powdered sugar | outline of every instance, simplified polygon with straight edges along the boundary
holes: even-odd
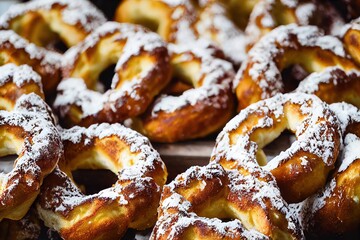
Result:
[[[345,138],[344,143],[345,146],[342,155],[342,161],[340,166],[338,170],[338,172],[342,172],[346,170],[354,161],[360,160],[360,138],[358,137],[354,134],[347,134]]]
[[[288,207],[281,197],[275,182],[263,182],[257,179],[252,175],[243,176],[236,171],[225,170],[218,164],[213,162],[204,167],[191,167],[184,173],[178,176],[175,180],[165,187],[162,201],[160,207],[160,215],[158,221],[152,234],[152,239],[166,236],[169,239],[180,236],[186,229],[201,226],[202,229],[207,228],[211,229],[211,232],[222,237],[252,239],[266,239],[268,238],[254,229],[248,231],[242,224],[241,219],[237,219],[227,222],[223,222],[217,218],[208,218],[198,216],[192,209],[197,207],[192,205],[200,203],[192,203],[179,193],[183,189],[191,186],[196,187],[198,183],[204,188],[199,191],[205,191],[206,183],[211,182],[212,189],[216,186],[230,189],[224,198],[228,200],[237,197],[242,198],[246,198],[254,204],[262,207],[267,214],[268,205],[264,202],[270,200],[273,209],[284,215],[288,222],[288,231],[294,234],[303,234],[297,228],[297,221],[290,216]],[[237,210],[241,211],[241,207],[232,202],[232,211],[237,211],[233,208],[236,206]],[[186,197],[192,199],[191,195]]]
[[[18,127],[21,128],[24,134],[22,135],[23,139],[20,138],[19,141],[23,141],[21,149],[15,149],[19,155],[15,163],[14,169],[6,175],[3,175],[2,184],[6,186],[4,191],[1,193],[3,197],[1,198],[0,203],[3,204],[11,198],[14,193],[20,189],[26,188],[33,191],[28,194],[32,194],[37,190],[44,176],[43,171],[50,171],[56,164],[62,154],[62,147],[60,142],[60,138],[57,131],[52,122],[38,114],[31,111],[25,111],[17,105],[12,112],[0,111],[0,126]],[[44,106],[39,105],[37,109],[41,112],[46,106],[40,97],[34,94],[30,94],[28,95],[23,95],[17,102],[22,102],[21,106],[26,105],[25,101],[29,101],[29,104],[32,105],[31,99],[40,99],[36,101]],[[47,163],[43,164],[44,159],[46,159]],[[22,179],[25,175],[27,179]],[[19,199],[14,200],[18,203]],[[42,112],[45,116],[46,113]]]
[[[0,48],[9,48],[13,47],[20,50],[21,49],[25,51],[28,55],[30,59],[35,59],[39,60],[41,65],[45,67],[45,71],[51,73],[55,72],[60,67],[60,63],[61,55],[57,53],[45,50],[45,49],[38,47],[22,38],[11,30],[2,30],[0,33]]]
[[[41,78],[37,73],[32,70],[32,68],[27,65],[16,66],[15,64],[10,63],[4,65],[0,67],[0,86],[10,82],[14,83],[17,87],[21,87],[26,84],[33,82],[38,85],[42,88]]]
[[[356,107],[350,104],[348,104],[344,102],[340,103],[334,103],[330,105],[331,110],[335,113],[340,122],[340,126],[343,134],[345,134],[348,126],[351,124],[356,123],[360,123],[360,110]]]

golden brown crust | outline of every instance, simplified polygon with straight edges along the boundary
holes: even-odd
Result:
[[[360,153],[359,149],[360,143],[360,110],[352,105],[344,103],[337,103],[330,106],[339,118],[344,139],[344,146],[341,154],[338,160],[338,166],[336,170],[332,175],[326,186],[315,194],[296,206],[301,221],[305,231],[312,237],[321,238],[337,236],[354,231],[358,230],[360,225],[360,208],[358,202],[360,195]]]
[[[167,49],[165,44],[158,35],[150,32],[139,26],[108,22],[89,35],[83,42],[67,51],[63,59],[63,74],[66,79],[59,85],[57,98],[53,106],[58,109],[62,124],[67,127],[75,125],[89,126],[94,123],[107,122],[111,123],[120,122],[130,117],[134,117],[144,112],[153,99],[166,85],[170,79],[171,71]],[[103,94],[95,91],[100,73],[112,64],[116,64],[115,72],[110,89]]]
[[[159,210],[159,219],[152,233],[151,239],[302,239],[303,235],[297,219],[290,215],[288,206],[282,198],[274,180],[271,175],[257,169],[262,178],[258,178],[253,175],[243,175],[235,170],[224,170],[218,163],[211,163],[204,167],[192,167],[169,184],[164,187]]]
[[[319,29],[313,26],[299,26],[292,24],[279,27],[265,36],[253,47],[244,63],[238,73],[235,79],[236,94],[239,102],[238,111],[259,100],[268,98],[284,91],[284,85],[282,81],[281,72],[287,67],[295,64],[299,64],[309,73],[321,71],[330,66],[338,66],[345,70],[357,69],[356,65],[347,57],[342,44],[337,38],[329,36],[324,36]]]
[[[56,169],[47,179],[42,188],[37,205],[37,210],[47,226],[56,229],[64,239],[119,239],[126,231],[128,227],[140,230],[151,227],[156,222],[156,211],[159,202],[162,186],[166,183],[167,173],[166,168],[159,155],[151,146],[148,140],[137,133],[118,124],[108,124],[104,123],[100,125],[92,125],[88,128],[77,127],[67,130],[62,130],[62,139],[64,144],[65,158],[58,163],[61,169]],[[92,195],[84,195],[74,183],[72,179],[72,170],[81,169],[108,169],[118,175],[118,181],[111,187]]]
[[[173,45],[169,46],[172,52],[171,61],[174,71],[174,76],[181,79],[194,87],[183,92],[177,96],[171,96],[164,94],[157,98],[154,103],[141,118],[135,127],[151,139],[158,142],[174,142],[187,140],[206,136],[216,131],[225,125],[232,115],[234,110],[233,97],[231,90],[231,84],[234,74],[231,64],[215,57],[211,56],[212,49],[206,49],[202,42],[198,42],[189,46]]]
[[[39,46],[54,49],[56,42],[61,40],[69,47],[75,45],[84,39],[88,34],[106,21],[106,19],[100,11],[87,0],[82,1],[62,0],[39,0],[26,3],[17,4],[10,7],[0,18],[0,29],[11,29],[24,38],[33,43]]]
[[[324,101],[330,104],[338,102],[346,102],[354,105],[360,108],[360,72],[355,70],[346,72],[338,67],[331,67],[324,70],[326,71],[311,74],[299,84],[299,87],[295,91],[308,93],[309,94],[314,94]]]
[[[194,10],[189,1],[182,1],[171,3],[171,1],[157,0],[153,1],[143,0],[125,0],[120,3],[116,11],[114,20],[120,22],[139,24],[157,32],[166,42],[174,43],[179,42],[183,42],[185,39],[184,35],[190,38],[193,33],[191,29],[195,19]]]
[[[360,34],[359,26],[360,24],[360,18],[357,18],[345,27],[344,27],[346,31],[345,32],[343,38],[344,43],[346,48],[348,52],[356,62],[359,66],[360,64],[360,54],[359,50],[360,44],[359,40]]]
[[[24,216],[39,193],[44,177],[48,175],[55,167],[59,159],[63,153],[59,134],[51,121],[47,111],[43,111],[49,107],[36,95],[32,94],[22,96],[18,101],[19,105],[14,107],[14,112],[0,111],[0,132],[1,156],[5,156],[11,154],[16,154],[19,156],[15,162],[13,170],[6,174],[0,175],[0,219],[7,218],[15,220],[19,220]],[[28,111],[24,108],[27,102],[34,102],[41,105],[34,105],[32,110]],[[34,112],[35,108],[37,113]]]
[[[44,49],[36,46],[33,44],[28,42],[24,39],[11,30],[0,30],[0,66],[8,63],[12,63],[16,65],[23,65],[25,64],[31,66],[35,72],[37,72],[41,77],[44,93],[49,96],[54,93],[57,86],[61,78],[60,65],[60,55],[54,52],[51,52]]]
[[[212,156],[212,160],[219,162],[226,168],[240,168],[251,173],[258,164],[266,166],[262,167],[271,172],[274,176],[285,200],[289,202],[299,202],[312,194],[325,185],[328,174],[333,168],[339,152],[341,135],[338,121],[334,114],[330,111],[329,107],[315,96],[302,93],[279,95],[272,98],[258,102],[241,111],[236,117],[231,120],[219,135]],[[286,128],[295,134],[297,140],[286,150],[267,163],[266,158],[262,148],[278,137]]]

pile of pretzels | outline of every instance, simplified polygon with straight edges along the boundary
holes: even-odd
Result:
[[[360,235],[360,17],[360,5],[355,1],[343,0],[336,2],[315,0],[121,0],[114,11],[114,19],[109,19],[89,0],[33,0],[12,6],[0,16],[0,157],[16,155],[12,168],[3,168],[0,160],[0,239],[126,239],[129,229],[150,231],[149,239],[345,239]],[[168,179],[167,167],[152,143],[174,143],[205,138],[215,144],[206,166],[193,166],[173,179]],[[107,170],[117,177],[111,186],[93,192],[79,182],[74,172],[83,169],[97,172]],[[289,147],[270,158],[263,149],[277,139],[285,131],[293,136]]]

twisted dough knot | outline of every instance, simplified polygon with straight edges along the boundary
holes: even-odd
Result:
[[[60,137],[52,121],[52,117],[49,113],[49,108],[40,97],[32,93],[32,94],[22,96],[18,99],[12,112],[0,111],[0,155],[5,156],[17,153],[18,157],[15,161],[14,168],[7,174],[0,173],[0,220],[7,218],[15,220],[21,219],[26,213],[40,192],[40,187],[43,183],[43,178],[52,172],[63,153]]]
[[[80,42],[92,31],[107,21],[104,15],[87,0],[80,1],[64,0],[37,0],[26,3],[17,4],[10,7],[0,18],[0,29],[11,29],[29,41],[39,46],[54,49],[56,43],[60,40],[64,42],[67,47],[74,46]]]
[[[99,125],[92,125],[88,128],[76,127],[61,131],[65,155],[59,163],[59,168],[47,177],[47,181],[44,184],[36,206],[40,216],[44,221],[46,225],[58,231],[64,239],[118,239],[125,234],[128,227],[140,230],[154,226],[156,219],[156,210],[159,203],[162,186],[166,183],[167,173],[166,168],[159,155],[152,147],[148,139],[133,131],[119,124],[111,124],[104,123]],[[113,186],[91,195],[84,195],[75,184],[72,177],[72,171],[77,169],[107,169],[118,175],[118,180]]]
[[[137,116],[144,112],[153,99],[170,80],[171,70],[167,48],[165,44],[157,34],[150,32],[139,26],[112,22],[107,22],[91,34],[82,42],[65,53],[63,60],[63,75],[66,79],[58,87],[58,95],[53,106],[58,109],[63,125],[67,126],[79,125],[88,126],[94,123],[109,122],[120,122],[128,118]],[[103,93],[95,91],[101,72],[113,64],[116,64],[115,73],[112,79],[110,89]]]
[[[251,173],[253,168],[262,164],[264,169],[271,172],[274,176],[285,200],[289,202],[298,202],[308,197],[325,185],[328,174],[333,168],[340,149],[341,135],[338,120],[328,106],[315,96],[302,93],[280,94],[272,98],[260,101],[243,110],[234,118],[230,121],[219,135],[212,156],[212,160],[219,162],[226,168],[240,168],[242,172]],[[282,152],[268,163],[262,148],[278,137],[286,128],[295,134],[296,139],[287,150]]]
[[[337,66],[345,70],[357,69],[356,65],[347,57],[345,50],[341,42],[337,38],[330,36],[324,36],[318,28],[313,26],[298,26],[294,24],[279,27],[265,36],[251,49],[246,60],[237,74],[235,81],[236,94],[239,102],[238,111],[257,101],[271,97],[279,93],[284,91],[284,85],[281,73],[285,68],[295,64],[299,64],[309,73],[323,71],[326,67]]]
[[[303,233],[296,218],[291,215],[288,205],[282,198],[279,190],[272,176],[259,169],[255,170],[256,174],[243,174],[237,170],[225,169],[219,164],[213,162],[204,167],[191,167],[184,173],[177,176],[175,180],[164,187],[160,204],[158,221],[151,235],[151,239],[276,239],[303,239]]]
[[[179,79],[190,85],[190,89],[187,89],[174,96],[167,95],[166,93],[159,96],[137,123],[137,129],[152,140],[160,142],[173,142],[187,140],[206,136],[216,131],[225,125],[232,115],[234,110],[233,97],[231,90],[231,82],[234,76],[234,72],[230,63],[216,57],[219,52],[206,42],[200,41],[186,46],[182,45],[169,45],[169,49],[171,53],[171,63],[174,70],[173,75],[173,79]]]

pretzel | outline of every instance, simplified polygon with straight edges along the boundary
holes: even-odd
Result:
[[[216,161],[229,168],[244,168],[251,173],[253,166],[261,165],[263,169],[269,171],[274,175],[283,197],[288,202],[298,202],[308,197],[325,185],[328,173],[332,170],[339,152],[341,135],[337,119],[328,106],[315,96],[302,93],[294,93],[290,94],[279,94],[272,98],[260,101],[243,110],[227,124],[216,140],[216,145],[212,154],[212,160]],[[287,149],[267,163],[266,158],[262,148],[273,141],[287,128],[296,135],[296,141]]]
[[[226,170],[219,164],[214,162],[202,167],[191,167],[184,173],[179,175],[169,184],[164,187],[159,209],[159,217],[151,236],[151,240],[174,239],[300,239],[304,238],[297,219],[290,215],[290,211],[288,206],[281,197],[280,192],[273,177],[265,173],[258,172],[263,178],[258,178],[253,175],[243,175],[236,170]]]
[[[246,49],[249,50],[265,35],[278,26],[292,24],[297,24],[302,26],[315,25],[322,29],[327,33],[336,34],[339,29],[339,27],[345,24],[342,17],[332,4],[324,1],[316,1],[278,0],[263,0],[265,1],[260,1],[254,6],[250,16],[245,30],[246,40]]]
[[[63,239],[119,239],[126,231],[128,227],[140,230],[152,227],[156,220],[156,210],[158,206],[162,187],[165,183],[167,176],[166,168],[159,155],[152,147],[148,139],[133,131],[119,124],[111,124],[104,123],[99,125],[92,125],[88,128],[76,127],[61,131],[65,155],[64,159],[59,162],[60,169],[56,169],[53,173],[48,176],[42,187],[36,206],[41,218],[47,226],[59,232]],[[72,180],[72,171],[78,169],[108,169],[118,175],[118,180],[113,186],[91,195],[84,195]]]
[[[28,94],[33,92],[39,96],[44,99],[44,94],[42,89],[41,78],[37,73],[32,70],[32,68],[26,65],[17,66],[13,64],[7,64],[0,67],[0,109],[10,111],[13,109],[16,103],[16,100],[24,94]]]
[[[65,127],[76,125],[88,126],[94,123],[107,122],[111,123],[120,122],[128,118],[137,116],[144,112],[153,99],[170,80],[171,71],[167,49],[165,44],[157,34],[149,32],[139,26],[109,22],[96,30],[81,43],[65,53],[63,60],[63,77],[68,78],[59,84],[57,97],[54,104]],[[112,64],[116,64],[115,73],[111,83],[111,88],[103,94],[95,91],[100,73]]]
[[[119,22],[129,22],[143,25],[155,31],[161,35],[165,41],[177,44],[186,44],[201,39],[205,39],[214,43],[222,49],[229,60],[238,66],[245,57],[245,41],[243,32],[231,21],[229,14],[229,10],[224,4],[213,1],[199,1],[198,4],[188,0],[175,1],[161,0],[152,1],[146,0],[125,0],[119,4],[115,16],[115,20]]]
[[[34,71],[38,73],[41,77],[44,92],[47,96],[51,96],[52,92],[53,94],[61,78],[60,63],[61,55],[57,53],[45,50],[45,49],[38,47],[22,38],[11,30],[0,30],[0,66],[8,63],[12,63],[16,65],[23,65],[25,64],[31,66]]]
[[[51,117],[48,112],[49,108],[40,97],[32,93],[19,98],[12,112],[0,111],[0,138],[1,156],[5,156],[17,153],[18,157],[15,161],[14,168],[8,173],[0,173],[0,220],[5,218],[15,220],[21,219],[27,212],[39,193],[44,177],[48,175],[55,167],[59,159],[62,155],[62,147],[60,138],[58,133],[52,122],[50,121]]]
[[[313,235],[318,237],[333,236],[339,235],[357,230],[360,225],[360,208],[357,200],[360,196],[359,188],[360,184],[360,179],[359,175],[360,167],[360,153],[359,149],[360,143],[360,110],[349,104],[341,103],[331,104],[331,109],[335,111],[341,122],[342,130],[344,134],[344,147],[338,161],[340,162],[336,171],[325,187],[321,189],[317,193],[296,206],[300,209],[299,214],[303,227],[309,235]]]
[[[135,122],[135,128],[154,141],[161,142],[174,142],[192,139],[206,136],[224,126],[231,117],[233,113],[233,98],[231,90],[231,84],[234,74],[231,64],[223,60],[213,57],[213,50],[202,41],[193,44],[183,45],[168,45],[171,52],[171,63],[174,69],[174,76],[184,80],[195,87],[182,92],[177,96],[164,94],[157,98],[154,103],[141,118],[140,121]]]
[[[317,72],[311,74],[302,81],[300,83],[298,87],[295,91],[302,92],[310,94],[314,94],[324,101],[328,103],[333,103],[345,101],[346,102],[354,105],[360,108],[360,72],[355,70],[349,71],[347,72],[338,67],[330,67],[321,72],[317,73]],[[335,93],[337,94],[330,94]]]
[[[246,60],[237,74],[235,80],[236,94],[239,102],[238,111],[259,100],[268,98],[284,91],[284,85],[281,75],[281,71],[287,67],[296,64],[300,64],[308,73],[321,71],[330,66],[338,66],[345,70],[351,70],[357,68],[353,62],[347,58],[342,44],[337,38],[329,36],[324,36],[318,28],[313,26],[298,26],[294,24],[284,26],[280,26],[265,36],[251,49]]]
[[[68,48],[80,42],[92,31],[103,24],[106,20],[105,16],[90,2],[86,0],[81,1],[63,0],[36,0],[26,3],[16,4],[10,7],[0,18],[0,29],[11,29],[24,38],[38,46],[54,49],[57,42],[61,40]]]

